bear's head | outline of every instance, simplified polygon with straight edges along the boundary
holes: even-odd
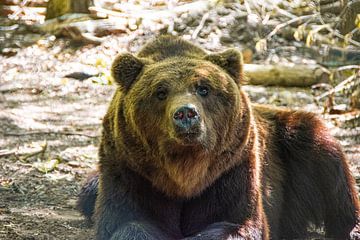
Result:
[[[136,56],[126,53],[118,55],[112,64],[112,75],[119,87],[117,91],[121,92],[121,103],[123,110],[123,120],[126,124],[127,134],[126,140],[133,139],[132,145],[137,146],[131,150],[127,150],[134,159],[141,151],[145,163],[138,159],[130,160],[136,169],[153,182],[153,184],[170,195],[185,196],[189,197],[202,191],[211,179],[217,176],[219,171],[225,171],[221,165],[231,166],[218,161],[217,157],[222,154],[230,154],[232,145],[238,146],[240,141],[244,141],[248,133],[248,113],[242,109],[248,108],[246,100],[241,94],[240,85],[242,78],[242,60],[241,55],[238,51],[231,49],[221,53],[207,54],[200,49],[183,40],[182,44],[186,45],[188,50],[181,46],[175,52],[172,46],[172,54],[152,56],[144,54],[144,50]],[[243,121],[244,129],[239,129],[242,125],[238,123]]]

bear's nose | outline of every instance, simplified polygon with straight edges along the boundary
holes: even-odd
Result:
[[[188,104],[181,107],[176,110],[173,116],[173,120],[175,124],[177,126],[187,130],[191,128],[194,124],[195,125],[199,123],[199,114],[195,106],[191,104]]]

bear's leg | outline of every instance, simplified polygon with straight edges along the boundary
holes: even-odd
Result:
[[[114,233],[111,238],[111,240],[125,240],[123,239],[130,240],[155,240],[170,239],[170,238],[166,236],[153,226],[149,224],[141,222],[130,222],[121,227],[117,230]]]
[[[113,201],[109,200],[102,201],[101,196],[99,196],[96,212],[96,239],[101,240],[136,240],[163,240],[176,239],[160,229],[156,223],[147,219],[142,213],[132,210],[130,205],[122,203],[122,200]]]
[[[177,218],[179,215],[179,205],[163,196],[153,189],[151,183],[136,173],[125,167],[123,171],[118,174],[110,172],[106,172],[106,174],[100,173],[98,192],[96,203],[94,218],[96,222],[96,239],[101,240],[129,240],[133,239],[148,240],[160,240],[179,239],[181,235]]]
[[[307,189],[308,191],[317,192],[309,189],[308,190],[305,183],[308,182],[303,176],[297,176],[293,173],[291,178],[289,177],[284,189],[284,198],[283,202],[282,213],[280,219],[279,233],[280,239],[290,239],[305,238],[307,235],[307,230],[308,224],[310,219],[316,218],[316,210],[311,212],[312,206],[307,204],[310,202],[304,202],[303,199],[308,198],[311,202],[311,196],[308,196]],[[310,215],[314,212],[315,217]],[[293,181],[298,180],[300,181]]]
[[[117,230],[114,233],[111,237],[112,240],[121,239],[147,239],[151,240],[154,239],[168,239],[170,238],[165,238],[164,234],[159,230],[149,224],[137,222],[130,222],[121,227]],[[79,198],[77,203],[77,207],[79,210],[89,221],[94,213],[95,205],[98,189],[99,182],[99,178],[98,171],[90,174],[79,194]],[[106,232],[105,236],[101,235],[100,239],[109,239]],[[107,227],[104,222],[103,226]],[[111,214],[107,214],[110,216]]]
[[[77,209],[89,220],[91,220],[92,216],[94,213],[96,199],[98,190],[98,186],[99,178],[98,172],[94,172],[89,175],[89,176],[86,181],[83,187],[82,187],[78,196],[77,205]]]
[[[197,234],[193,236],[182,239],[183,240],[217,240],[222,239],[226,240],[228,239],[235,240],[239,240],[252,239],[256,240],[269,239],[266,227],[266,222],[263,223],[263,228],[261,229],[254,227],[249,227],[245,229],[242,225],[242,227],[237,224],[226,222],[217,222],[207,226],[204,230]]]
[[[297,112],[280,112],[277,114],[278,120],[276,131],[276,145],[279,146],[279,156],[282,160],[283,168],[286,174],[283,187],[284,193],[283,210],[281,216],[281,237],[288,238],[305,238],[300,234],[304,234],[305,228],[312,223],[318,227],[323,223],[324,225],[326,237],[338,239],[348,239],[352,230],[358,222],[359,206],[359,202],[355,188],[355,184],[348,167],[345,156],[338,142],[331,135],[321,120],[311,113]],[[356,228],[353,233],[356,235]]]
[[[310,222],[320,227],[322,222],[324,223],[326,237],[338,239],[348,239],[352,230],[358,222],[359,206],[354,180],[351,176],[345,157],[338,143],[330,136],[324,133],[308,139],[304,136],[295,138],[302,141],[290,141],[286,143],[287,148],[282,153],[282,157],[287,177],[284,188],[284,202],[280,225],[281,231],[281,237],[286,239],[306,237],[306,231]],[[356,228],[353,232],[353,239],[356,239],[357,231]]]
[[[323,193],[325,204],[324,225],[325,227],[326,237],[333,238],[340,238],[342,239],[349,238],[349,234],[358,222],[359,206],[357,194],[355,188],[354,189],[355,184],[349,169],[344,155],[338,146],[333,146],[332,150],[329,145],[325,146],[322,154],[324,157],[323,161],[319,161],[319,170],[321,178],[320,186]]]
[[[226,239],[239,228],[240,227],[236,224],[225,222],[218,222],[213,224],[212,224],[207,227],[202,231],[200,233],[196,234],[193,236],[182,239],[183,240],[209,240]]]

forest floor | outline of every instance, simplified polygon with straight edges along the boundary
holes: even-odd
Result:
[[[7,57],[0,55],[0,70],[1,76],[0,83],[0,239],[61,239],[93,239],[93,232],[90,225],[75,209],[76,197],[82,183],[89,172],[96,169],[97,157],[97,149],[101,132],[101,121],[116,86],[107,84],[108,71],[111,60],[118,52],[129,51],[134,52],[149,36],[140,36],[134,35],[114,36],[98,46],[89,45],[73,47],[68,40],[45,40],[33,45],[19,50],[15,56]],[[321,113],[323,107],[315,105],[311,91],[307,88],[295,88],[244,86],[254,102],[285,106]],[[360,134],[353,129],[337,127],[336,116],[323,115],[332,133],[339,139],[347,154],[354,176],[359,180],[360,160]],[[105,72],[102,77],[80,80],[65,77],[68,73],[79,72]]]

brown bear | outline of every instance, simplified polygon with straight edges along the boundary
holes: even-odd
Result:
[[[99,240],[141,239],[165,240],[186,239],[191,240],[256,239],[303,239],[307,237],[309,226],[324,227],[325,237],[339,239],[359,239],[358,223],[359,217],[359,203],[347,162],[339,144],[330,136],[323,123],[312,113],[272,108],[251,103],[241,88],[244,79],[242,71],[242,57],[238,51],[231,49],[221,53],[208,54],[200,48],[179,38],[170,36],[161,36],[143,47],[136,56],[126,53],[118,55],[112,64],[112,75],[118,86],[103,121],[103,131],[99,152],[99,173],[91,178],[82,190],[79,201],[79,208],[88,218],[92,215],[96,198],[94,217],[96,224],[96,235]]]

